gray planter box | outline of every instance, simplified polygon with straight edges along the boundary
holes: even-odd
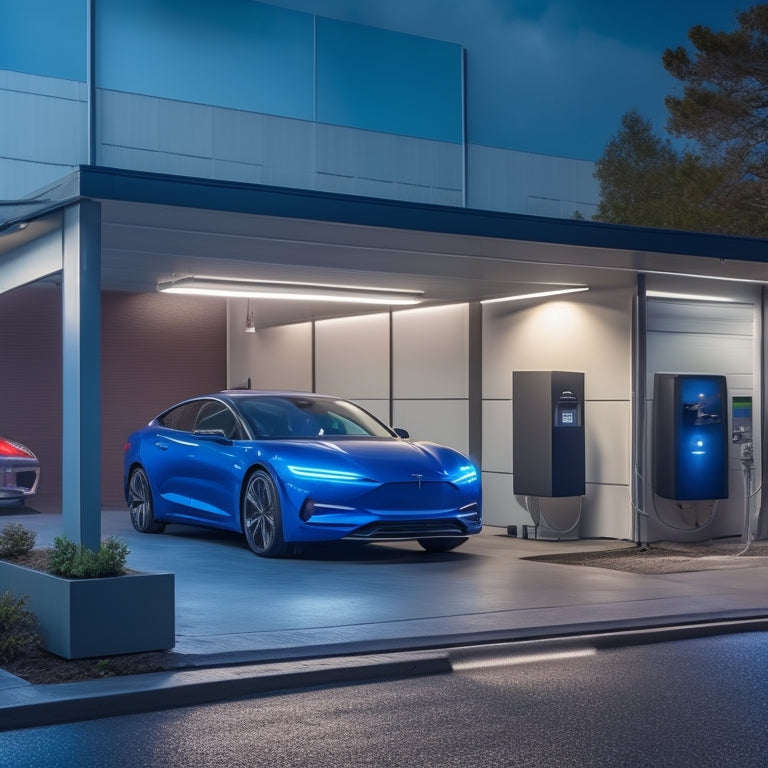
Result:
[[[0,560],[0,592],[8,591],[16,597],[27,596],[27,607],[37,616],[44,647],[50,652],[68,659],[86,658],[169,649],[175,645],[175,582],[173,573],[138,573],[115,577],[90,579],[67,579]]]

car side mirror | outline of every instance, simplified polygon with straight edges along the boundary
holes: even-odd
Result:
[[[231,444],[232,442],[221,428],[217,428],[213,429],[208,429],[194,430],[194,435],[201,438],[210,439],[216,442],[220,442],[226,444]]]
[[[397,427],[393,429],[397,436],[403,439],[407,439],[410,438],[409,432],[406,430],[402,428]]]

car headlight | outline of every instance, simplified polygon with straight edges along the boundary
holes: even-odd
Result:
[[[476,467],[470,464],[459,466],[457,469],[450,477],[450,481],[456,485],[460,485],[471,484],[477,482],[478,474]]]
[[[304,479],[321,480],[329,482],[350,483],[359,482],[366,479],[358,473],[349,471],[322,468],[288,465],[287,468],[294,476]]]

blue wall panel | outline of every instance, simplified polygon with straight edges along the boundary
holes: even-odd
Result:
[[[364,129],[458,143],[462,142],[462,49],[459,45],[318,17],[317,22],[317,121]]]
[[[87,73],[86,22],[86,0],[0,0],[0,70],[9,70],[35,75],[85,82]]]
[[[309,120],[313,118],[313,16],[246,0],[230,0],[214,3],[209,0],[99,0],[96,18],[97,38],[97,87]]]

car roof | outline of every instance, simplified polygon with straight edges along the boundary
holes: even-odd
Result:
[[[320,393],[302,391],[286,390],[263,390],[241,389],[232,389],[230,390],[225,390],[202,397],[210,397],[223,396],[233,398],[269,396],[276,397],[308,397],[317,398],[340,399],[333,396]]]

